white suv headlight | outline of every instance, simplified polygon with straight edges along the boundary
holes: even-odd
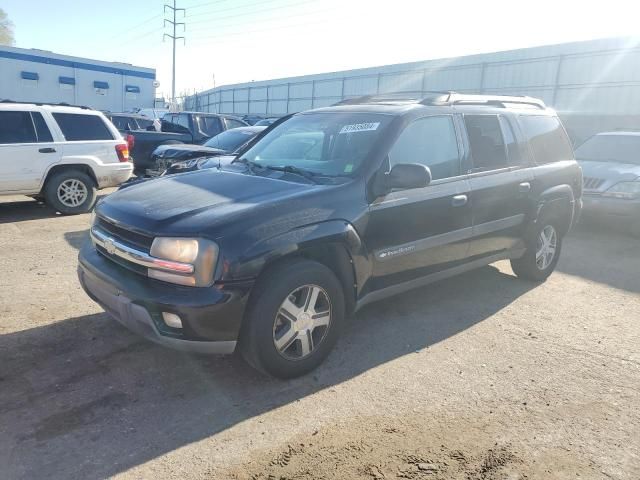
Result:
[[[606,191],[603,195],[606,196],[625,199],[633,199],[640,198],[640,181],[632,181],[628,182],[621,182],[613,186]]]
[[[148,276],[155,279],[182,285],[200,287],[207,286],[212,283],[218,256],[218,247],[214,242],[205,239],[162,237],[156,237],[153,242],[150,251],[150,255],[159,260],[167,260],[168,264],[159,264],[160,269],[148,268]],[[171,272],[171,262],[178,262],[176,266],[183,267],[189,265],[193,266],[192,273],[184,273],[184,267]]]

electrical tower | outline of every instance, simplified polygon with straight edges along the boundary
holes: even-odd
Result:
[[[183,19],[185,15],[185,8],[177,8],[176,4],[176,0],[173,0],[173,6],[165,4],[164,7],[164,14],[169,8],[172,12],[173,20],[164,18],[164,26],[168,23],[173,27],[173,34],[164,33],[162,38],[168,37],[172,39],[173,48],[172,67],[172,89],[171,102],[174,107],[175,105],[175,73],[176,51],[176,40],[181,39],[185,40],[185,36],[176,36],[176,28],[179,24],[183,26],[183,34],[186,30],[184,22],[177,22],[176,15],[177,11],[182,11]]]

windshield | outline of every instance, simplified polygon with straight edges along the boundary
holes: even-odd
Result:
[[[575,150],[576,159],[586,161],[614,162],[640,165],[640,136],[632,135],[596,135],[588,140]]]
[[[231,152],[243,145],[259,133],[259,131],[255,131],[239,129],[232,129],[219,134],[207,141],[204,145],[206,146],[223,150],[227,152]]]
[[[243,158],[264,167],[293,167],[316,174],[328,176],[348,176],[356,171],[370,152],[375,142],[390,121],[391,117],[379,114],[359,113],[309,113],[295,116],[276,127],[244,154]]]

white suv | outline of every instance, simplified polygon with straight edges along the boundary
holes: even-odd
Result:
[[[133,166],[129,159],[128,146],[116,128],[98,111],[83,107],[0,102],[0,195],[26,195],[44,199],[46,203],[61,213],[72,214],[89,212],[95,203],[97,190],[118,185],[129,179],[132,174]]]

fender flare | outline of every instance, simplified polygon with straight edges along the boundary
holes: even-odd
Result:
[[[362,239],[352,224],[344,220],[329,220],[298,227],[255,243],[238,256],[230,261],[229,268],[219,281],[225,282],[246,279],[256,279],[268,268],[280,260],[297,256],[318,260],[330,267],[343,284],[348,306],[355,303],[358,280],[365,272],[359,271],[367,268],[366,254]]]
[[[573,190],[570,185],[562,184],[546,189],[540,195],[536,207],[533,224],[537,224],[545,215],[552,215],[559,218],[562,222],[563,231],[563,235],[569,231],[575,220],[576,208],[576,200]]]

